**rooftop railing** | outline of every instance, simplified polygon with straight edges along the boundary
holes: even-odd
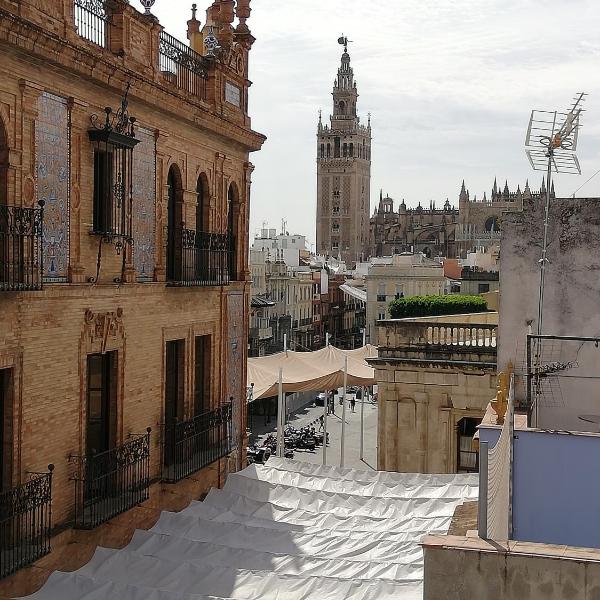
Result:
[[[53,465],[48,465],[48,473],[36,474],[24,484],[0,493],[0,578],[3,578],[32,563],[50,552],[51,514],[52,479]]]
[[[107,47],[109,21],[109,17],[104,0],[74,0],[74,17],[76,32],[83,38],[101,47]]]
[[[207,59],[174,37],[161,30],[159,42],[159,68],[165,77],[179,88],[202,99],[206,99],[206,82],[208,78]]]

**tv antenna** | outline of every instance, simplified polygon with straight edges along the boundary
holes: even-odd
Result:
[[[581,114],[583,110],[582,105],[587,94],[582,92],[576,94],[571,107],[567,112],[536,110],[532,110],[525,141],[526,153],[534,170],[546,171],[546,190],[542,252],[540,263],[540,277],[538,305],[537,336],[543,335],[543,316],[545,277],[548,260],[547,256],[548,244],[549,213],[553,173],[581,174],[581,168],[575,152],[577,148]],[[539,364],[542,340],[538,338],[536,344],[535,361],[536,367],[540,368]]]

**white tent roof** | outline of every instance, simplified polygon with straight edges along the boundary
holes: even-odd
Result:
[[[456,506],[465,500],[477,498],[477,475],[419,475],[364,472],[347,469],[343,470],[272,458],[266,466],[253,466],[229,476],[224,490],[212,490],[204,502],[194,502],[181,513],[164,512],[150,531],[137,531],[129,545],[121,550],[100,548],[86,566],[73,573],[55,572],[41,590],[29,598],[33,600],[216,600],[223,599],[246,600],[335,600],[339,599],[368,600],[414,600],[422,598],[423,559],[419,541],[425,534],[446,532]]]
[[[353,350],[342,350],[330,345],[322,349],[312,352],[298,352],[288,351],[262,357],[248,359],[248,384],[254,383],[253,399],[276,396],[278,392],[279,369],[283,368],[283,387],[285,392],[295,392],[334,389],[343,386],[343,373],[346,355],[348,359],[348,384],[365,386],[374,384],[374,370],[366,362],[365,358],[378,356],[376,347],[369,345]]]

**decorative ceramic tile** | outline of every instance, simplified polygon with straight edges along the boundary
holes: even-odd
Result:
[[[43,241],[44,279],[50,281],[65,281],[67,277],[69,257],[70,137],[69,111],[66,100],[48,93],[43,93],[38,100],[38,118],[36,124],[36,146],[37,200],[44,200]]]
[[[155,261],[156,191],[156,156],[155,139],[153,133],[141,128],[136,128],[136,138],[141,141],[135,148],[133,154],[133,257],[134,265],[139,281],[152,280],[154,275]]]

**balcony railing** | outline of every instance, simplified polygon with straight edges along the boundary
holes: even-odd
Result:
[[[165,425],[163,444],[163,468],[162,479],[168,483],[174,483],[187,477],[230,453],[232,446],[232,406],[229,402],[213,411],[199,415],[190,420]]]
[[[52,472],[55,466],[49,464],[48,473],[40,474],[35,474],[31,480],[20,486],[6,491],[0,494],[0,578],[5,577],[30,564],[50,552],[51,512]]]
[[[148,499],[150,483],[150,427],[146,433],[114,449],[86,457],[71,457],[78,467],[75,477],[75,527],[87,529],[93,528]]]
[[[232,272],[233,264],[234,244],[230,235],[223,234],[200,232],[183,228],[178,231],[176,237],[171,242],[175,247],[173,251],[174,260],[171,268],[172,272],[168,274],[169,285],[176,286],[204,286],[227,285],[234,276]]]
[[[206,82],[208,78],[207,60],[188,46],[166,32],[161,30],[159,44],[159,67],[165,77],[179,88],[202,99],[206,99]]]
[[[74,0],[74,17],[76,32],[83,38],[101,47],[106,47],[108,38],[109,16],[106,7],[105,0]]]
[[[9,206],[0,204],[0,291],[40,290],[42,286],[43,201],[38,208],[28,208]]]

